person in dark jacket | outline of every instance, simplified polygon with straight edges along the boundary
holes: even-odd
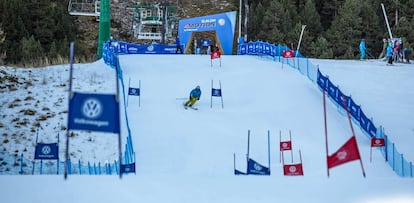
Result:
[[[182,46],[181,48],[181,44],[179,36],[177,36],[176,39],[176,54],[177,54],[179,50],[181,54],[183,53]]]
[[[195,103],[197,101],[200,99],[201,93],[200,86],[196,86],[193,90],[191,90],[189,98],[185,103],[184,106],[187,107],[187,106],[192,107]]]

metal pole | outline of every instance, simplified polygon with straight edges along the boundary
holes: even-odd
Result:
[[[70,45],[70,66],[69,85],[69,90],[68,95],[69,93],[68,106],[68,124],[70,121],[69,122],[70,117],[70,100],[71,100],[73,96],[72,91],[72,82],[73,72],[74,54],[74,42],[71,42]],[[68,175],[69,159],[69,137],[70,139],[69,133],[70,129],[68,127],[66,135],[66,141],[65,158],[64,177],[65,181],[66,180]]]
[[[245,20],[244,25],[245,23],[244,29],[245,29],[244,33],[245,31],[244,36],[244,42],[247,42],[248,28],[248,23],[249,9],[248,0],[245,0]]]
[[[326,149],[327,165],[327,173],[328,179],[330,175],[329,171],[329,167],[328,156],[329,158],[328,149],[328,140],[327,123],[326,106],[326,94],[325,87],[323,87],[323,102],[324,116],[324,120],[325,136]]]
[[[381,3],[382,8],[384,17],[386,22],[387,27],[390,38],[390,39],[394,39],[393,38],[389,24],[388,19],[386,12],[385,7],[383,3]]]
[[[241,23],[242,13],[241,15],[242,9],[242,0],[240,0],[239,3],[239,22],[238,35],[238,39],[240,42],[241,34]]]
[[[270,155],[270,130],[268,130],[268,161],[269,171],[270,169],[270,158],[271,160]]]
[[[122,135],[121,132],[120,120],[121,116],[119,104],[120,103],[119,94],[119,81],[120,75],[119,77],[120,71],[118,70],[122,67],[120,67],[119,58],[117,54],[116,55],[117,62],[116,66],[115,70],[116,70],[115,76],[116,82],[116,96],[117,106],[114,108],[117,108],[118,114],[118,121],[115,122],[118,122],[119,131],[118,132],[118,142],[119,168],[121,168],[122,160],[122,152],[121,135]],[[122,177],[122,173],[120,170],[119,176],[120,180]]]
[[[222,91],[221,82],[219,79],[220,93],[221,100],[222,106],[223,109],[224,107],[223,100]]]
[[[302,25],[301,33],[300,36],[297,49],[295,56],[296,58],[300,47],[303,34],[304,30],[306,26],[307,25]]]

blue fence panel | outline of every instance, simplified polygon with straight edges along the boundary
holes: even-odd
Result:
[[[361,110],[360,105],[357,105],[350,96],[349,98],[348,103],[348,108],[350,112],[350,113],[353,118],[358,123],[360,122],[360,114]]]

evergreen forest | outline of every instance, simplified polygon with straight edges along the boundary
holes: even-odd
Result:
[[[242,37],[247,27],[247,37],[248,41],[260,40],[271,43],[287,45],[293,49],[297,47],[302,25],[306,25],[301,44],[300,51],[303,55],[314,58],[357,59],[359,52],[359,43],[362,38],[366,39],[367,53],[377,58],[383,47],[382,38],[390,38],[381,3],[384,4],[388,18],[390,29],[394,38],[402,37],[404,47],[413,48],[409,43],[414,43],[414,0],[275,0],[242,0]],[[88,48],[85,35],[75,17],[68,14],[67,8],[69,0],[0,0],[0,64],[23,66],[39,66],[64,63],[68,63],[69,43],[74,40],[76,44],[76,56],[81,56],[76,60],[83,62],[96,60],[96,47]],[[240,0],[231,0],[230,5],[226,10],[238,10]],[[246,27],[244,16],[246,9],[246,2],[248,6],[248,22]],[[179,0],[196,2],[201,0]],[[224,12],[218,9],[216,13]],[[200,11],[198,15],[205,15]],[[111,0],[111,5],[116,4]],[[209,13],[215,13],[210,9]]]

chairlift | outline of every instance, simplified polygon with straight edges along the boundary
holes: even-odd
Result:
[[[93,16],[99,18],[100,14],[100,1],[98,0],[69,0],[68,11],[70,15],[83,16]]]

